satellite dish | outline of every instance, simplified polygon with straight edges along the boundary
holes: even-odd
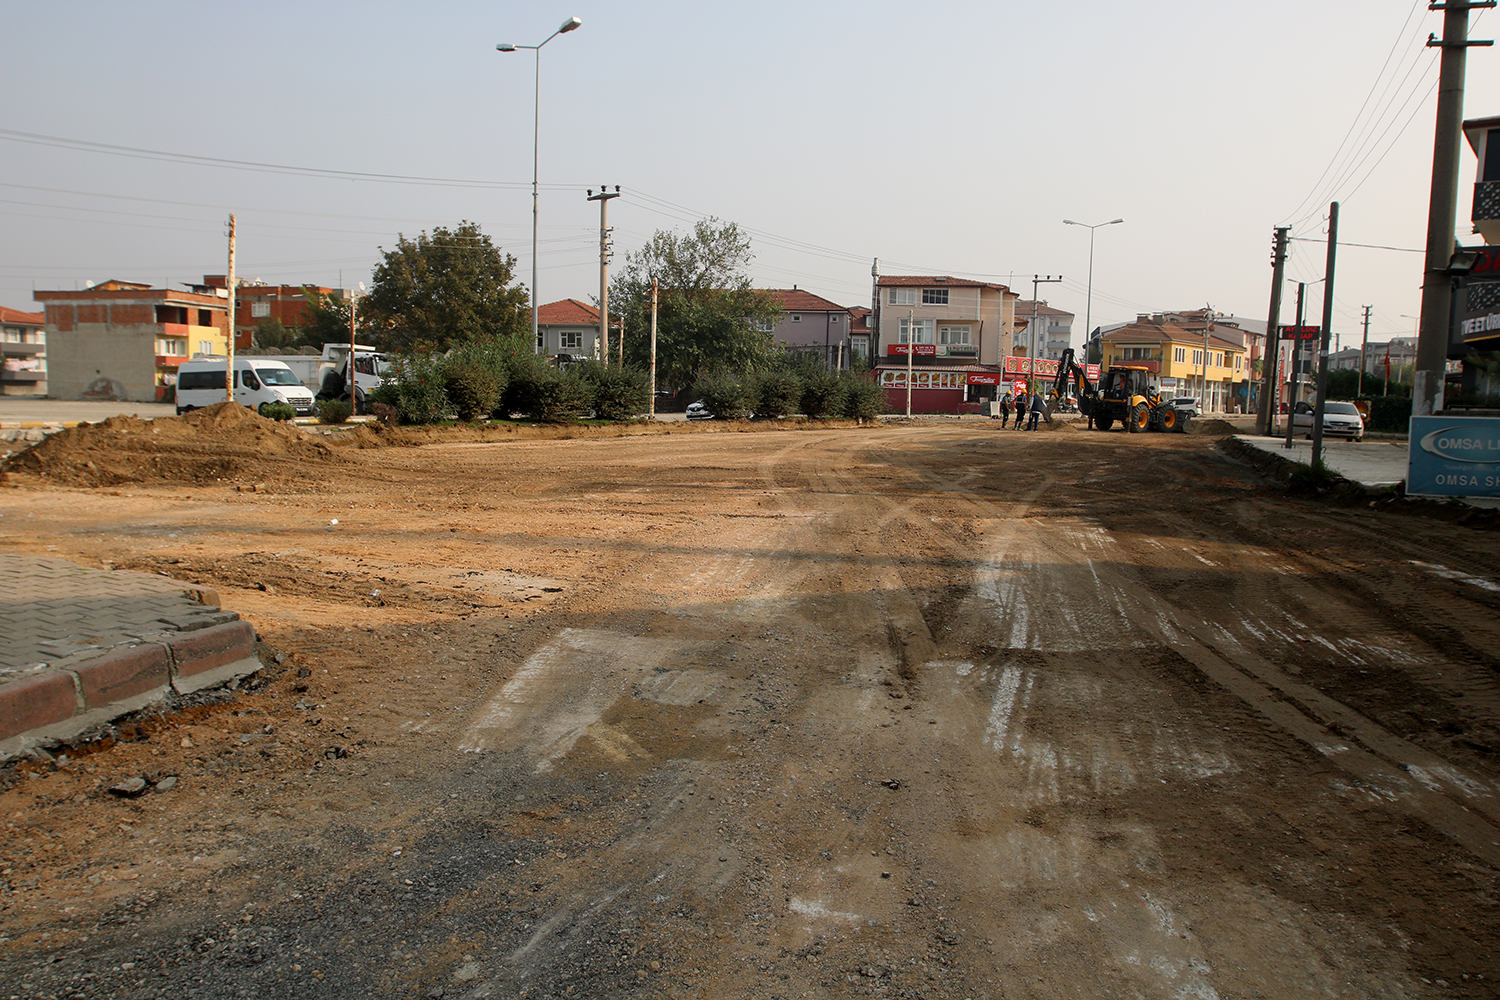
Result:
[[[94,287],[95,282],[91,280],[86,279],[83,286],[87,289]]]
[[[359,292],[364,292],[366,288],[365,283],[361,280],[358,284]]]

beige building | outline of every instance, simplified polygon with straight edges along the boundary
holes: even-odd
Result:
[[[3,368],[0,372],[0,395],[45,395],[47,391],[46,341],[44,329],[45,315],[0,307],[0,352],[3,356]]]
[[[879,363],[905,362],[909,350],[914,351],[913,366],[940,366],[966,364],[999,365],[1012,351],[1016,322],[1015,305],[1018,295],[1003,285],[945,276],[881,276],[877,278],[876,353]]]

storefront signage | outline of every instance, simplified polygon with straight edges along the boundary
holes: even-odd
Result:
[[[1035,367],[1035,375],[1054,377],[1059,373],[1060,361],[1041,358],[1034,359],[1023,356],[1007,356],[1004,360],[1004,370],[1007,375],[1026,375],[1033,374],[1033,363]],[[1101,375],[1101,364],[1086,364],[1084,367],[1086,376],[1090,382],[1097,382]]]
[[[1409,445],[1409,464],[1406,490],[1407,494],[1478,497],[1500,497],[1500,418],[1420,416],[1410,418]]]
[[[967,382],[971,385],[1002,385],[1003,377],[999,372],[970,372],[967,376]]]
[[[912,372],[912,389],[963,389],[967,383],[968,373],[948,371],[926,371],[918,369]],[[880,372],[879,384],[884,388],[907,388],[907,371],[899,369],[885,369]]]
[[[904,344],[891,344],[888,348],[888,356],[904,356],[908,354],[914,354],[914,356],[937,356],[937,346],[932,344],[919,344],[914,345]]]

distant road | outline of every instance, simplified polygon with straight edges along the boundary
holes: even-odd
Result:
[[[169,417],[175,415],[175,405],[167,403],[153,403],[69,401],[30,397],[0,396],[0,426],[12,426],[24,423],[45,423],[98,422],[113,416],[130,415],[144,418]]]

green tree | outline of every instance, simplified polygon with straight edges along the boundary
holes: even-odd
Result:
[[[453,346],[480,339],[506,340],[530,328],[530,301],[527,289],[513,283],[516,259],[500,251],[475,223],[463,222],[456,228],[435,227],[430,236],[424,231],[414,238],[399,237],[396,248],[387,252],[372,273],[372,291],[360,302],[360,314],[377,346],[394,351],[421,349],[445,350]]]
[[[350,302],[332,293],[321,293],[313,286],[304,286],[303,293],[307,304],[305,310],[308,319],[300,328],[299,334],[293,346],[308,346],[321,349],[325,343],[348,343],[350,338]]]
[[[286,328],[277,317],[265,317],[258,321],[253,340],[255,345],[260,348],[289,348],[297,337],[298,330]]]
[[[772,298],[751,288],[747,270],[753,258],[749,237],[734,223],[711,218],[699,221],[688,234],[659,230],[642,249],[629,255],[611,290],[611,310],[624,318],[626,361],[643,368],[648,365],[652,279],[658,285],[657,356],[658,385],[677,388],[694,384],[701,375],[720,366],[747,373],[765,365],[773,348],[769,327],[781,312]]]

